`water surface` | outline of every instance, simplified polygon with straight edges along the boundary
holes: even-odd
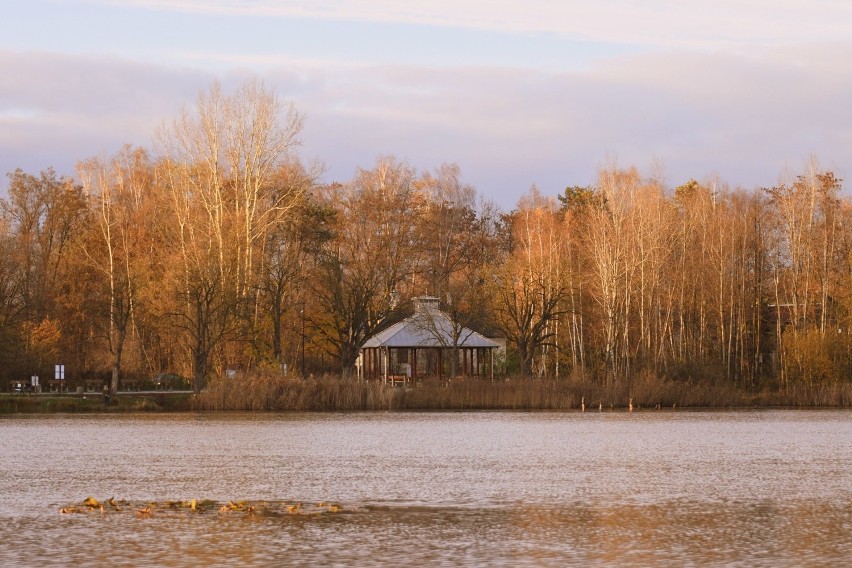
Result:
[[[195,566],[200,564],[465,565],[665,564],[833,565],[852,557],[852,414],[841,411],[740,411],[736,412],[546,413],[371,413],[357,414],[24,416],[0,420],[0,565],[142,565]],[[182,516],[60,515],[59,509],[90,496],[141,501],[184,499],[339,502],[348,512],[333,515],[257,517],[220,515],[213,512]]]

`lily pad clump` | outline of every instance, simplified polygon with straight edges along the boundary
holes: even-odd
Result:
[[[79,504],[70,505],[59,509],[60,514],[85,514],[98,513],[103,515],[128,513],[140,518],[146,518],[158,516],[173,516],[212,513],[219,515],[235,515],[272,517],[281,516],[312,516],[355,511],[352,509],[345,509],[339,503],[323,502],[312,504],[304,504],[300,502],[280,501],[246,501],[246,500],[222,502],[204,499],[153,501],[137,501],[117,500],[112,497],[102,502],[92,497],[88,497]]]

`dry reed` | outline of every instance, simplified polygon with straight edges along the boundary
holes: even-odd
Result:
[[[605,383],[578,374],[563,380],[511,377],[493,381],[468,378],[448,381],[424,379],[412,387],[402,388],[374,381],[367,382],[331,376],[305,380],[272,373],[254,372],[239,375],[233,378],[217,377],[194,399],[193,406],[196,410],[263,411],[376,411],[401,410],[578,410],[584,400],[587,410],[606,409],[627,409],[631,401],[637,410],[659,408],[710,408],[772,406],[800,407],[807,406],[852,407],[852,383],[839,383],[811,387],[803,385],[781,391],[752,392],[727,382],[691,381],[673,381],[642,373],[628,381]]]

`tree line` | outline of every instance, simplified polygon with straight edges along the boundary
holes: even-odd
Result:
[[[452,163],[424,172],[392,157],[382,157],[344,183],[319,183],[320,168],[302,162],[297,151],[304,117],[258,82],[249,82],[230,95],[215,85],[200,95],[196,104],[162,128],[151,148],[124,146],[113,157],[80,161],[74,178],[19,170],[10,173],[8,198],[0,200],[0,378],[51,377],[54,363],[65,363],[70,378],[107,377],[114,391],[122,377],[174,372],[190,378],[195,391],[223,369],[262,369],[285,373],[351,373],[365,339],[411,313],[410,297],[435,295],[456,324],[508,339],[508,372],[523,376],[560,377],[579,374],[609,384],[644,375],[675,380],[726,381],[750,389],[845,381],[852,379],[852,205],[841,193],[841,179],[812,160],[801,174],[773,187],[747,190],[691,180],[672,188],[659,179],[643,177],[635,168],[603,167],[591,187],[571,186],[554,199],[532,187],[509,213],[479,197]]]

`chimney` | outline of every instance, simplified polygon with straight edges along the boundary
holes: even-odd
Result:
[[[430,296],[421,296],[413,298],[415,313],[427,313],[437,311],[439,310],[439,298]]]

